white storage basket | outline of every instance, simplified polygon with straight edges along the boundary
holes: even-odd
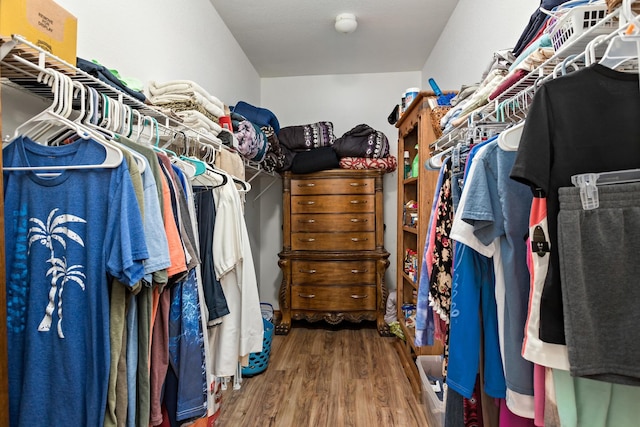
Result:
[[[577,50],[584,49],[588,42],[598,35],[603,34],[607,34],[618,27],[617,21],[612,20],[601,25],[596,29],[592,30],[587,40],[581,40],[580,46],[576,46],[575,40],[579,39],[584,33],[599,24],[607,15],[607,5],[603,3],[578,6],[568,10],[559,16],[550,33],[551,42],[556,54],[568,46],[572,46]]]

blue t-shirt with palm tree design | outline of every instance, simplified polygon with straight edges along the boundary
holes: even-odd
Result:
[[[144,276],[142,261],[148,257],[140,211],[126,164],[124,160],[117,168],[92,168],[77,170],[52,171],[48,174],[38,174],[33,171],[4,171],[4,185],[7,291],[7,318],[9,361],[10,426],[58,425],[97,426],[103,424],[109,368],[109,277],[116,277],[123,283],[132,285]],[[105,148],[93,140],[81,140],[58,147],[44,146],[24,137],[19,137],[3,149],[4,166],[100,165],[105,157]]]

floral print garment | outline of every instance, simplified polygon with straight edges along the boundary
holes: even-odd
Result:
[[[447,372],[449,348],[449,332],[448,328],[450,316],[453,258],[453,242],[449,237],[451,230],[454,216],[451,189],[451,158],[448,158],[443,166],[443,181],[440,189],[438,203],[434,212],[435,217],[435,240],[429,290],[429,302],[433,309],[434,315],[439,316],[443,327],[441,333],[444,337],[443,368],[443,375],[446,379]]]
[[[432,271],[430,279],[430,292],[429,299],[435,313],[437,313],[444,322],[448,324],[450,315],[452,271],[453,263],[452,257],[453,253],[452,242],[449,237],[451,230],[453,219],[453,210],[451,190],[451,162],[449,159],[444,166],[444,177],[442,185],[440,189],[439,201],[435,211],[436,219],[435,243],[433,251],[433,256]]]

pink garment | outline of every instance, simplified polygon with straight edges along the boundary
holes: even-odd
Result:
[[[500,406],[499,427],[535,427],[534,420],[532,419],[521,417],[512,413],[507,407],[505,399],[500,399]]]

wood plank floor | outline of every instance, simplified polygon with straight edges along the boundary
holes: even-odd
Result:
[[[244,378],[240,390],[230,390],[224,391],[221,414],[216,427],[393,427],[425,427],[427,423],[421,404],[416,398],[405,375],[393,344],[394,338],[379,337],[374,325],[364,323],[359,325],[342,324],[334,326],[323,323],[294,322],[294,326],[287,336],[274,335],[268,369],[255,377]]]

